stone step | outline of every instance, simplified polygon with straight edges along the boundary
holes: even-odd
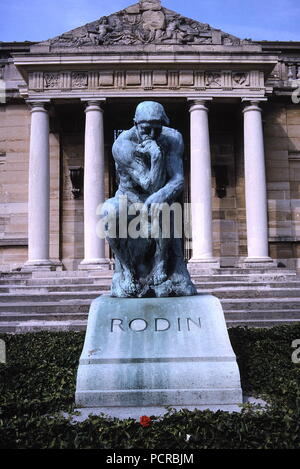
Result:
[[[28,295],[33,294],[42,294],[40,295],[51,293],[65,293],[63,292],[69,293],[73,292],[77,293],[82,292],[91,292],[96,294],[100,291],[106,291],[110,290],[110,285],[104,285],[86,284],[82,284],[78,287],[77,285],[50,285],[34,286],[30,285],[26,286],[22,285],[14,285],[0,286],[0,294],[9,293],[17,295],[20,294],[24,294]]]
[[[95,270],[85,270],[79,269],[77,270],[64,270],[50,271],[46,270],[24,271],[5,271],[1,272],[1,276],[6,277],[18,277],[16,276],[29,277],[31,276],[36,277],[45,277],[72,276],[70,277],[81,276],[85,277],[94,276],[105,276],[113,274],[113,269]],[[270,274],[274,275],[281,274],[294,274],[295,272],[293,269],[278,267],[267,269],[265,267],[259,268],[251,268],[229,267],[222,267],[218,269],[209,269],[209,273],[210,272],[215,275],[220,275],[224,274],[231,275],[236,273],[243,274],[253,273],[254,274]],[[206,274],[207,269],[203,269],[196,274]]]
[[[13,272],[0,272],[0,279],[7,279],[18,278],[22,279],[31,278],[32,274],[29,272],[15,272],[11,271]]]
[[[278,279],[258,278],[250,278],[242,279],[231,277],[227,279],[220,278],[216,279],[209,279],[204,282],[200,279],[193,279],[194,284],[205,285],[207,284],[215,286],[222,286],[233,285],[249,287],[254,286],[262,286],[260,287],[269,286],[277,286],[277,285],[285,287],[291,285],[300,286],[300,276],[296,276],[290,279],[282,278]]]
[[[101,294],[110,290],[110,285],[102,285],[98,288],[94,285],[81,285],[80,289],[68,285],[56,287],[50,286],[37,287],[27,286],[29,287],[20,286],[0,287],[0,302],[33,301],[61,301],[71,299],[93,299]],[[288,288],[271,288],[265,287],[257,288],[257,286],[243,287],[236,287],[213,286],[209,289],[202,286],[198,289],[199,293],[211,293],[221,299],[240,298],[268,298],[272,299],[281,298],[296,298],[300,296],[300,289],[298,283],[296,287],[291,288],[291,283]]]
[[[82,278],[111,278],[113,274],[113,270],[93,271],[78,270],[72,271],[68,271],[36,271],[32,273],[32,278],[77,278],[75,277]]]
[[[29,301],[17,303],[4,303],[0,304],[0,313],[16,312],[23,313],[53,313],[60,314],[65,312],[72,313],[76,313],[83,312],[88,313],[91,300],[84,300],[80,299],[76,300],[72,299],[59,302],[55,302],[51,301],[47,302],[29,302]]]
[[[197,287],[211,288],[222,285],[227,286],[227,285],[244,286],[275,286],[279,284],[281,286],[287,286],[292,283],[296,286],[300,286],[300,276],[295,276],[288,280],[286,277],[274,278],[235,276],[222,277],[218,276],[202,277],[191,277]],[[3,287],[11,285],[18,286],[59,286],[63,285],[79,287],[82,285],[93,285],[100,286],[104,285],[109,286],[111,285],[111,277],[94,278],[70,277],[66,278],[62,277],[60,278],[23,279],[0,279],[0,287],[3,286]]]
[[[278,279],[250,279],[243,280],[230,277],[227,280],[219,276],[214,279],[210,278],[204,281],[200,278],[193,278],[193,282],[197,285],[202,286],[208,285],[209,287],[218,286],[245,286],[249,287],[254,286],[281,286],[296,285],[300,286],[300,276],[292,277],[294,278],[288,280]],[[64,286],[99,285],[111,285],[111,278],[73,278],[68,278],[38,279],[31,279],[25,280],[23,279],[19,282],[6,279],[0,283],[0,287],[4,287],[8,285],[19,286],[59,286],[57,287]]]
[[[94,285],[94,279],[91,278],[79,277],[72,278],[72,277],[67,278],[63,277],[64,278],[52,278],[30,279],[25,283],[29,286],[50,285],[54,286],[58,286],[62,284],[65,285],[73,285],[77,286],[78,285],[87,284]],[[108,282],[112,280],[108,279],[103,279],[102,281]]]
[[[0,279],[0,286],[2,286],[9,285],[13,283],[15,285],[25,285],[27,284],[27,280],[25,279]]]
[[[111,279],[96,280],[88,279],[84,279],[81,281],[74,279],[54,279],[49,281],[49,279],[41,279],[41,281],[33,280],[11,281],[5,280],[7,281],[0,282],[0,287],[6,287],[11,285],[16,286],[24,286],[22,287],[30,286],[35,287],[44,286],[52,286],[52,287],[64,285],[77,287],[75,288],[79,289],[81,285],[94,285],[98,286],[105,285],[111,285]]]
[[[289,325],[294,324],[298,324],[300,321],[299,319],[276,319],[278,320],[270,319],[260,320],[262,319],[254,320],[250,320],[252,319],[248,320],[239,320],[231,321],[233,320],[226,321],[227,328],[240,327],[262,328],[268,328],[276,326],[285,324]]]
[[[232,298],[236,299],[240,298],[243,299],[262,298],[274,300],[278,298],[300,298],[300,292],[299,288],[287,288],[257,289],[257,286],[252,289],[248,288],[216,288],[208,290],[204,289],[199,289],[199,292],[204,293],[211,293],[216,296],[220,299],[228,299]]]
[[[65,304],[68,308],[72,304],[76,306],[85,304],[88,307],[93,299],[108,292],[102,290],[97,292],[82,292],[78,293],[72,292],[62,292],[31,294],[14,294],[8,293],[4,294],[0,293],[0,311],[6,308],[21,308],[30,305],[34,311],[41,307],[46,308],[48,304],[53,309],[56,303],[59,311]],[[239,307],[247,311],[256,306],[261,309],[265,309],[271,304],[274,309],[279,309],[283,306],[289,309],[300,309],[300,301],[298,289],[287,294],[281,291],[276,292],[267,292],[271,295],[264,295],[259,291],[254,291],[252,296],[248,290],[244,295],[240,292],[219,292],[213,291],[214,296],[219,298],[225,311],[233,309],[234,310]]]
[[[49,312],[42,313],[32,312],[25,313],[19,312],[4,312],[6,313],[0,312],[0,324],[3,322],[19,322],[33,320],[62,321],[66,320],[71,321],[82,320],[86,320],[88,316],[87,312],[78,313],[74,312],[49,313]]]
[[[46,291],[44,292],[32,292],[16,294],[14,293],[0,293],[0,306],[4,303],[14,304],[21,303],[32,302],[36,304],[40,303],[55,302],[71,302],[75,303],[81,300],[87,300],[91,301],[105,291],[103,288],[101,291],[85,292],[52,292],[50,293]]]
[[[226,288],[231,287],[238,288],[242,287],[251,288],[274,288],[278,287],[283,288],[296,287],[300,288],[300,278],[297,280],[293,280],[283,281],[285,280],[274,281],[270,280],[270,281],[237,281],[231,280],[225,281],[221,280],[210,282],[211,281],[203,282],[193,279],[193,281],[198,287],[205,288],[222,288],[222,287]]]
[[[86,320],[88,315],[88,311],[84,312],[76,312],[72,310],[67,310],[67,308],[59,313],[55,312],[39,312],[34,310],[26,312],[18,312],[12,311],[0,312],[0,324],[3,322],[10,322],[17,321],[19,322],[33,320],[51,320],[55,321],[74,320]],[[276,320],[297,320],[300,322],[300,310],[275,310],[271,308],[266,310],[255,310],[247,311],[241,310],[229,311],[225,311],[225,317],[226,321],[267,320],[273,319]]]
[[[20,334],[36,332],[45,331],[55,332],[70,331],[77,331],[77,332],[86,330],[87,320],[81,321],[82,320],[74,321],[34,321],[14,322],[0,322],[0,333],[20,333]]]
[[[246,282],[250,284],[258,282],[264,283],[269,282],[279,282],[277,281],[287,282],[300,280],[300,276],[295,274],[283,275],[284,274],[276,275],[271,275],[267,274],[263,275],[257,275],[251,274],[247,275],[243,274],[236,274],[228,275],[222,274],[224,275],[195,275],[191,277],[193,282],[197,282],[202,283],[209,282],[213,283],[218,282],[225,282],[229,281],[234,282]]]
[[[93,277],[112,276],[114,271],[112,269],[98,270],[79,270],[46,271],[41,270],[33,271],[32,273],[23,271],[17,272],[4,272],[0,274],[6,277],[29,276],[41,278],[61,277],[73,277],[77,276],[86,277],[92,276]],[[274,276],[279,275],[294,275],[296,271],[286,268],[274,268],[270,269],[262,268],[242,268],[234,267],[230,268],[222,267],[219,269],[203,269],[195,274],[191,275],[205,275],[209,274],[216,275],[233,275],[237,274],[270,275]]]
[[[101,283],[103,280],[112,282],[110,278],[104,279],[98,279],[96,280],[92,278],[80,277],[61,277],[59,278],[44,278],[36,279],[38,278],[20,279],[0,279],[0,285],[8,285],[12,284],[17,285],[21,284],[22,285],[53,285],[68,284],[73,285],[88,284]]]
[[[268,275],[272,276],[283,275],[295,275],[296,271],[291,269],[285,268],[274,268],[270,269],[262,268],[242,268],[234,267],[230,268],[222,267],[219,269],[208,269],[210,270],[203,269],[199,272],[192,274],[196,276],[201,275],[207,275],[207,273],[214,275],[233,275],[237,274],[242,275],[246,274],[257,275]]]
[[[25,321],[0,321],[0,333],[23,333],[45,331],[45,330],[54,332],[69,331],[86,331],[87,319],[78,319],[66,320],[66,319],[57,321],[53,320],[40,320],[33,319]],[[296,324],[300,322],[299,319],[286,318],[284,319],[262,319],[230,320],[225,320],[228,328],[243,326],[261,328],[273,327],[278,325],[287,324]]]
[[[82,270],[47,271],[48,270],[37,270],[32,272],[26,271],[21,271],[17,272],[13,271],[7,272],[0,272],[0,279],[28,278],[49,278],[68,277],[72,278],[79,277],[89,277],[90,275],[88,271]],[[102,272],[106,275],[104,276],[111,275],[111,271],[107,270]]]
[[[217,271],[208,273],[207,272],[192,274],[192,278],[199,281],[220,280],[224,281],[229,280],[243,280],[245,281],[258,280],[264,281],[269,280],[291,279],[298,277],[295,271],[284,269],[279,269],[275,271],[271,271],[244,269],[221,269]],[[112,279],[113,271],[94,272],[76,271],[40,272],[26,273],[0,273],[0,283],[14,280],[17,282],[25,280],[40,282],[38,281],[48,280],[51,282],[56,280],[60,281],[64,279],[72,282],[83,281],[89,282],[90,281],[106,279]]]
[[[285,309],[292,310],[296,310],[300,311],[300,297],[291,298],[276,298],[276,302],[266,298],[250,299],[239,298],[237,299],[222,299],[221,301],[224,312],[230,311],[241,310],[245,311],[252,310],[261,310],[268,309],[269,306],[272,305],[272,309],[277,310]]]
[[[279,309],[277,310],[272,307],[264,310],[258,309],[256,310],[252,309],[249,311],[241,310],[230,310],[224,311],[226,322],[234,321],[263,320],[269,320],[273,319],[277,321],[280,320],[287,320],[300,321],[300,310],[288,309]]]
[[[100,289],[109,290],[111,285],[111,280],[106,280],[106,279],[96,284],[92,282],[88,283],[82,283],[78,284],[68,283],[62,284],[60,280],[55,284],[45,282],[39,283],[37,282],[32,284],[31,282],[26,284],[14,284],[0,285],[0,293],[19,293],[23,292],[28,294],[36,292],[46,293],[47,292],[60,292],[99,291]],[[241,290],[248,290],[250,291],[259,289],[261,291],[267,291],[273,289],[299,289],[300,292],[300,280],[298,281],[294,280],[289,282],[257,282],[253,283],[243,282],[235,283],[237,282],[228,282],[196,283],[197,288],[201,291],[225,291],[230,289],[230,291]]]
[[[0,282],[0,332],[29,332],[41,330],[85,330],[88,312],[92,300],[102,294],[108,294],[110,289],[112,272],[97,272],[97,276],[89,273],[77,271],[78,272],[47,272],[30,274],[16,273],[9,275],[1,275]],[[193,276],[193,280],[197,286],[199,293],[211,293],[220,299],[223,307],[228,327],[234,327],[238,325],[246,325],[250,327],[270,327],[277,324],[300,322],[300,276],[283,269],[276,273],[249,273],[249,271],[237,273],[237,269],[222,269],[222,274]]]

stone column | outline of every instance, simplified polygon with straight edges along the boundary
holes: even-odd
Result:
[[[206,105],[206,100],[193,100],[190,107],[190,134],[191,156],[191,201],[192,223],[192,257],[189,263],[189,267],[192,272],[198,269],[209,268],[219,268],[219,263],[213,256],[212,214],[212,197],[211,174],[211,164],[210,145],[208,115],[208,109]]]
[[[50,183],[49,140],[49,119],[48,112],[45,108],[45,102],[33,102],[31,112],[30,152],[29,159],[28,209],[28,260],[24,266],[24,270],[49,269],[54,268],[54,264],[49,260],[49,233],[50,199]]]
[[[248,256],[244,261],[244,266],[251,267],[274,265],[268,254],[268,230],[267,207],[267,195],[265,165],[263,129],[262,124],[262,111],[257,101],[252,101],[243,109],[244,119],[244,155],[245,177],[246,214],[247,230],[247,242]]]
[[[104,140],[103,117],[103,110],[101,107],[101,100],[87,101],[85,112],[86,116],[85,135],[84,177],[84,258],[80,265],[80,269],[104,269],[108,268],[109,260],[105,258],[105,240],[99,238],[96,231],[99,215],[97,215],[98,206],[104,202]]]

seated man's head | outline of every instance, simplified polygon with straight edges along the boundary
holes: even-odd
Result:
[[[151,101],[144,101],[137,106],[135,114],[134,121],[139,139],[142,141],[149,139],[156,140],[158,139],[161,133],[163,125],[169,125],[169,120],[166,114],[163,106],[159,103]]]

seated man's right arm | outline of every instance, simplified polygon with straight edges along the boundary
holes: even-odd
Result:
[[[112,151],[114,159],[117,164],[120,171],[126,174],[133,180],[135,184],[139,186],[145,191],[149,189],[151,182],[148,168],[141,158],[137,158],[135,155],[135,152],[137,145],[136,143],[132,141],[128,135],[128,131],[124,131],[118,138],[115,142],[113,146]]]

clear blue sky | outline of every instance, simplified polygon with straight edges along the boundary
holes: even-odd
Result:
[[[212,26],[242,38],[251,38],[255,40],[267,40],[300,41],[300,0],[162,0],[163,6],[176,11],[183,15],[211,25]],[[26,40],[37,41],[45,40],[114,12],[118,11],[137,2],[133,0],[51,0],[47,1],[39,0],[0,0],[0,41],[22,41]]]

